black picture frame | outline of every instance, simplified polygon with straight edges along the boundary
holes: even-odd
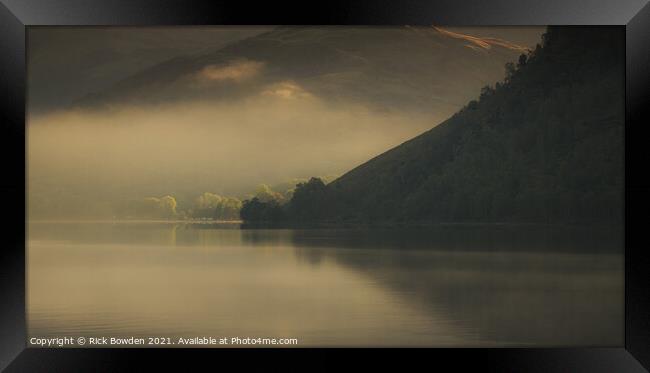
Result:
[[[646,229],[650,204],[650,185],[647,169],[650,162],[650,152],[646,151],[650,97],[650,7],[647,0],[608,1],[602,0],[541,1],[529,0],[455,0],[433,1],[403,0],[399,1],[373,0],[281,2],[138,0],[0,0],[0,121],[2,130],[0,191],[4,197],[5,213],[2,217],[3,244],[0,250],[0,368],[9,371],[107,371],[152,369],[152,365],[177,366],[186,371],[190,363],[202,361],[211,369],[227,369],[224,360],[234,361],[242,368],[251,367],[312,369],[341,367],[332,357],[341,353],[347,355],[346,367],[394,366],[408,369],[413,358],[431,368],[446,366],[504,372],[540,372],[544,371],[589,372],[644,372],[650,365],[650,258]],[[449,25],[460,26],[489,25],[613,25],[624,27],[626,36],[625,215],[625,344],[617,348],[497,349],[400,349],[398,357],[395,350],[337,349],[250,350],[220,349],[46,349],[26,348],[25,289],[25,171],[26,27],[41,25],[151,26],[156,25],[233,25],[238,24],[270,25],[281,24]],[[296,355],[306,359],[307,366],[297,362]]]

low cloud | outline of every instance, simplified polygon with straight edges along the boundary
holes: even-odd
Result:
[[[124,106],[108,110],[68,111],[28,117],[28,193],[30,214],[75,215],[92,211],[97,215],[111,212],[104,202],[121,201],[148,196],[173,195],[181,203],[191,203],[196,196],[208,190],[223,196],[245,197],[255,185],[262,183],[274,184],[286,180],[317,175],[341,174],[386,150],[430,128],[443,119],[430,115],[401,112],[378,113],[359,103],[332,104],[306,92],[295,83],[283,82],[251,97],[225,102],[217,102],[208,99],[154,106]]]
[[[265,65],[263,62],[247,60],[236,60],[224,65],[207,65],[200,70],[196,77],[201,82],[212,82],[231,81],[238,82],[258,76],[264,67]]]
[[[301,86],[294,82],[289,81],[286,81],[271,85],[261,92],[263,95],[276,97],[284,99],[289,99],[308,98],[312,95],[305,90]]]

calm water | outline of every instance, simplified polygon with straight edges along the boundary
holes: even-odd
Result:
[[[620,233],[601,229],[591,230],[508,227],[444,227],[421,229],[347,229],[289,230],[239,229],[239,225],[199,225],[147,223],[30,223],[28,229],[28,326],[30,336],[129,336],[298,338],[298,346],[620,346],[623,342],[623,259]]]

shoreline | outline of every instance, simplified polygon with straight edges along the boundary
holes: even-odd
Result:
[[[36,219],[34,220],[26,219],[26,224],[243,224],[243,221],[239,220],[165,220],[143,219],[90,219],[86,220],[78,219]]]
[[[377,222],[373,223],[351,222],[292,223],[288,222],[245,222],[241,220],[165,220],[143,219],[90,219],[86,220],[78,219],[26,219],[26,224],[147,224],[171,224],[194,225],[240,225],[240,229],[352,229],[385,228],[389,229],[416,228],[538,228],[554,229],[561,228],[569,229],[590,228],[621,229],[625,227],[624,223],[615,224],[607,223],[546,223],[524,222],[404,222],[400,223],[392,222]]]

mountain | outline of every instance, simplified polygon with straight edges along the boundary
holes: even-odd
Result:
[[[315,220],[377,222],[381,221],[432,222],[594,222],[621,223],[623,207],[624,101],[624,35],[621,29],[604,27],[549,27],[543,38],[543,44],[516,64],[508,64],[504,81],[482,91],[480,98],[470,102],[445,122],[355,168],[326,186],[320,185],[316,179],[297,188],[288,210],[291,218]]]
[[[27,78],[28,90],[28,106],[30,114],[43,114],[71,104],[92,92],[101,92],[127,77],[180,55],[203,54],[245,38],[271,30],[274,27],[264,26],[195,27],[189,26],[165,27],[58,27],[54,26],[28,29],[28,72]]]
[[[384,110],[396,109],[423,110],[439,113],[442,118],[449,116],[470,99],[477,95],[482,86],[493,83],[502,77],[504,64],[517,58],[527,48],[496,38],[479,38],[432,27],[307,27],[290,26],[283,27],[233,43],[216,51],[199,55],[180,56],[146,69],[123,80],[109,89],[85,97],[75,104],[82,107],[109,106],[120,104],[158,104],[175,101],[192,100],[231,100],[266,92],[289,95],[305,92],[333,102],[359,102]]]
[[[170,195],[178,199],[179,207],[208,191],[223,196],[243,196],[262,183],[273,185],[283,181],[315,175],[337,175],[443,121],[480,92],[480,88],[501,78],[505,61],[515,61],[525,48],[495,37],[515,34],[519,29],[501,31],[487,30],[485,38],[429,27],[304,27],[288,26],[256,31],[253,35],[238,27],[239,31],[222,28],[167,30],[108,30],[94,32],[80,29],[41,39],[41,53],[30,53],[37,96],[31,95],[28,144],[29,154],[30,215],[73,217],[77,216],[110,217],[126,201]],[[66,44],[65,53],[56,53],[56,46],[67,40],[75,41]],[[524,40],[530,45],[540,29]],[[481,36],[480,28],[467,31]],[[80,99],[81,92],[96,92]],[[63,104],[75,100],[71,108]],[[57,61],[55,68],[48,61]]]

